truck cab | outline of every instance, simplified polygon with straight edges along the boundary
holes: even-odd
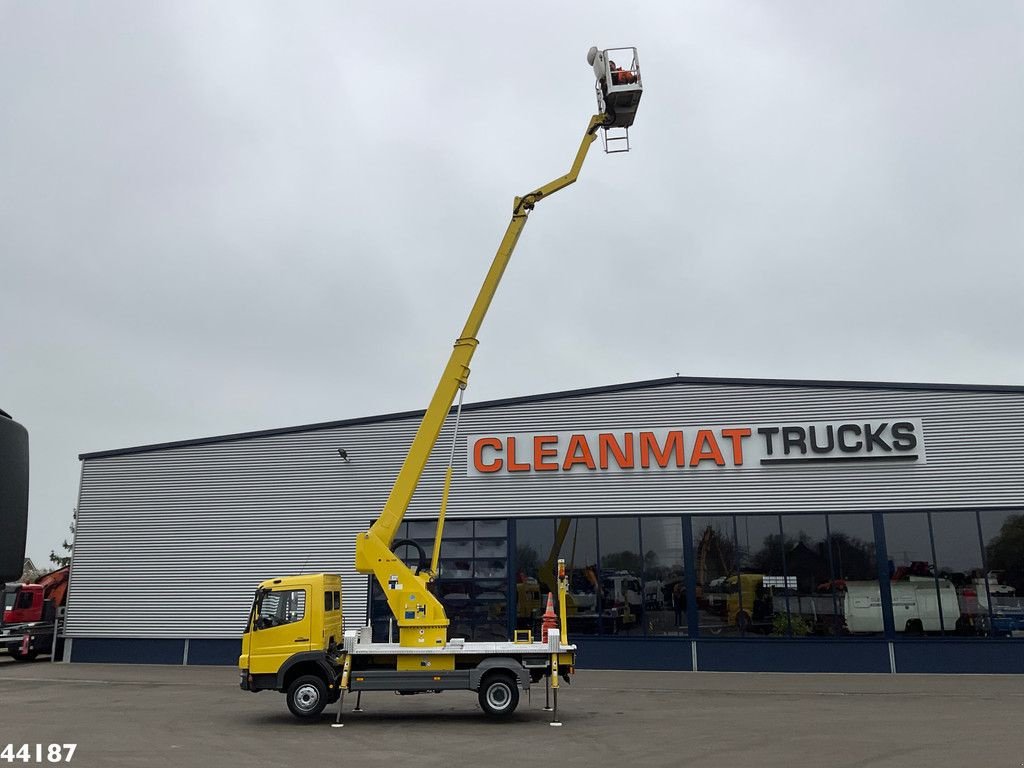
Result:
[[[15,583],[6,585],[3,594],[3,615],[0,624],[6,626],[17,624],[42,621],[44,616],[44,587],[34,584],[19,584]]]
[[[341,580],[338,574],[312,574],[273,579],[262,582],[256,591],[242,638],[242,651],[238,662],[241,673],[241,687],[245,690],[286,690],[296,678],[312,670],[322,673],[325,668],[327,655],[340,648],[342,640]]]
[[[63,568],[43,576],[36,583],[9,583],[5,585],[2,595],[3,612],[0,616],[0,648],[5,648],[10,656],[19,661],[31,661],[41,654],[60,653],[61,642],[54,643],[59,617],[62,613],[65,600],[68,580],[68,568]]]

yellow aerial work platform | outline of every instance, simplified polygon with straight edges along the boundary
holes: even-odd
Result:
[[[530,213],[539,201],[575,182],[598,131],[604,129],[606,152],[629,151],[628,128],[633,124],[643,87],[635,48],[599,50],[593,47],[587,57],[595,72],[599,112],[592,116],[568,173],[514,200],[511,220],[383,508],[373,525],[356,538],[355,565],[357,572],[373,576],[382,589],[399,630],[399,643],[373,643],[369,628],[342,631],[340,576],[321,574],[266,580],[258,588],[242,640],[242,653],[239,659],[241,687],[248,691],[274,690],[286,693],[289,709],[299,718],[319,717],[327,703],[339,702],[336,726],[341,724],[344,693],[386,689],[405,694],[457,689],[478,691],[480,706],[490,716],[507,716],[517,708],[519,692],[544,679],[554,701],[552,725],[557,725],[557,692],[560,679],[574,671],[575,647],[566,642],[566,578],[563,560],[558,563],[557,587],[561,628],[550,629],[546,642],[472,642],[448,637],[449,621],[442,605],[431,589],[438,574],[438,560],[455,451],[455,436],[445,478],[432,561],[428,564],[417,542],[394,539],[457,394],[459,398],[454,431],[457,436],[463,391],[468,383],[470,361],[478,344],[477,334]],[[420,563],[413,569],[394,553],[401,543],[419,548]]]

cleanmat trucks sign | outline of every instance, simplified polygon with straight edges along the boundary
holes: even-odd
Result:
[[[507,474],[690,471],[710,471],[726,469],[760,469],[799,464],[826,465],[852,462],[903,463],[926,463],[921,419],[898,419],[865,419],[823,422],[796,422],[626,430],[589,430],[569,432],[474,435],[467,438],[467,475],[480,477]]]

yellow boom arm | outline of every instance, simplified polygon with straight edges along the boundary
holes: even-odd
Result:
[[[450,357],[382,511],[370,529],[357,536],[355,564],[358,573],[373,574],[384,591],[390,608],[400,627],[400,644],[412,646],[433,646],[446,644],[448,620],[442,605],[427,589],[432,573],[414,573],[389,549],[405,514],[458,391],[467,387],[471,358],[478,344],[477,335],[530,212],[537,202],[576,181],[589,148],[606,119],[602,113],[591,118],[569,173],[514,200],[512,217],[461,334],[455,343]]]

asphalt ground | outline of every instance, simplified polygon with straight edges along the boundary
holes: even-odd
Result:
[[[484,717],[470,692],[400,697],[389,693],[364,694],[362,714],[350,713],[355,697],[346,697],[345,728],[333,729],[334,706],[317,723],[300,723],[288,713],[283,696],[272,692],[253,694],[239,691],[234,668],[31,663],[16,663],[0,655],[0,751],[8,744],[33,747],[54,743],[78,745],[70,764],[76,766],[345,766],[564,766],[787,766],[824,766],[843,768],[968,766],[975,768],[1024,765],[1024,678],[1018,676],[804,675],[581,671],[560,696],[561,729],[548,726],[543,687],[535,687],[531,703],[524,696],[514,717],[497,723]]]

